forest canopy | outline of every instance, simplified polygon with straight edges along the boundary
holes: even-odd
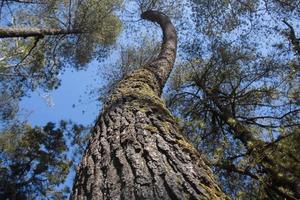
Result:
[[[82,73],[93,65],[97,68],[100,81],[87,90],[86,94],[100,111],[111,93],[121,79],[127,76],[134,70],[147,65],[159,56],[161,36],[155,25],[142,21],[140,15],[147,10],[157,10],[169,16],[175,26],[178,36],[178,46],[176,63],[162,95],[167,106],[175,117],[183,134],[201,154],[212,169],[221,189],[232,199],[300,199],[300,193],[300,7],[300,3],[293,0],[218,0],[214,1],[196,0],[175,1],[145,0],[48,0],[0,0],[0,120],[0,199],[66,199],[70,194],[75,169],[86,146],[94,121],[85,124],[78,121],[73,121],[71,116],[67,119],[54,118],[52,122],[46,122],[42,125],[35,123],[22,113],[21,102],[39,90],[50,94],[62,87],[61,83],[67,76],[65,72],[71,69],[78,82]],[[70,107],[80,109],[71,103],[68,94],[61,94]]]

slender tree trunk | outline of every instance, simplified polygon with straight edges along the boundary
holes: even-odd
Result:
[[[150,199],[178,200],[185,199],[228,199],[218,187],[210,169],[204,162],[197,150],[182,136],[174,119],[159,96],[175,62],[177,38],[175,30],[168,17],[158,12],[148,11],[142,14],[142,18],[159,23],[163,31],[164,36],[162,50],[157,60],[153,61],[150,65],[135,71],[121,81],[109,97],[102,114],[97,121],[86,151],[78,168],[72,192],[71,199],[130,199]]]
[[[0,38],[4,38],[21,37],[25,37],[23,38],[30,37],[43,37],[47,35],[55,35],[74,34],[78,34],[83,33],[83,32],[79,30],[75,30],[69,29],[71,30],[65,29],[52,29],[34,28],[0,28]]]
[[[198,86],[202,89],[218,108],[220,111],[215,113],[229,126],[233,133],[233,136],[241,141],[247,150],[251,155],[253,160],[257,160],[257,164],[261,166],[269,178],[271,183],[267,183],[265,184],[267,188],[272,190],[287,199],[300,199],[300,183],[298,178],[292,173],[288,170],[282,171],[285,176],[279,176],[278,173],[279,169],[283,170],[284,168],[281,164],[273,160],[272,156],[266,151],[266,147],[268,143],[264,142],[263,140],[257,139],[251,130],[236,118],[230,109],[222,104],[218,99],[218,95],[220,91],[213,92],[207,89],[199,82],[197,82]],[[293,193],[292,195],[285,193],[278,189],[280,187],[290,191]],[[244,174],[256,179],[259,180],[250,173],[248,174]],[[234,171],[236,169],[230,168]],[[294,179],[289,178],[293,177]]]

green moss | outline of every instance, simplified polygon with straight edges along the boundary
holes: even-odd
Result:
[[[235,119],[233,118],[229,118],[227,121],[229,125],[233,126],[233,128],[236,124],[237,123]]]
[[[191,154],[198,155],[199,153],[194,147],[193,145],[189,143],[186,139],[182,138],[182,139],[177,140],[177,144],[181,147],[182,147],[184,151],[190,152]]]
[[[184,192],[183,197],[184,195],[184,199],[191,199],[191,195],[188,193]]]
[[[158,132],[158,130],[155,126],[147,125],[143,128],[146,130],[149,130],[151,132]]]
[[[139,107],[139,111],[143,112],[144,113],[148,112],[150,110],[143,107]]]
[[[187,149],[191,149],[194,148],[191,144],[183,139],[179,139],[181,140],[177,140],[177,143],[181,146]]]
[[[164,121],[161,123],[166,132],[171,133],[171,126],[169,122],[165,121]]]
[[[205,190],[209,195],[209,198],[206,199],[210,199],[217,200],[227,199],[229,200],[228,196],[227,198],[224,194],[222,194],[218,191],[216,191],[216,189],[212,187],[209,187],[204,184],[200,183],[199,186]],[[216,194],[220,194],[222,196],[217,196]]]
[[[132,99],[140,102],[139,108],[142,105],[147,108],[151,108],[155,113],[164,115],[166,117],[173,119],[172,115],[168,109],[167,109],[163,100],[159,97],[160,93],[160,89],[155,77],[149,70],[143,69],[139,69],[132,74],[121,81],[113,92],[110,96],[108,100],[108,104],[110,105],[119,100],[128,99]],[[148,110],[141,109],[146,112]]]
[[[182,180],[177,176],[175,181],[176,181],[177,184],[181,185],[182,184]]]

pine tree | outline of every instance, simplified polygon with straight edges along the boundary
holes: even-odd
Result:
[[[111,93],[97,122],[82,160],[78,168],[72,192],[71,199],[199,199],[223,199],[227,198],[218,187],[210,169],[206,164],[200,154],[181,134],[177,124],[160,97],[162,90],[171,71],[176,57],[177,38],[175,29],[167,16],[157,11],[147,11],[142,14],[142,18],[150,21],[159,23],[163,31],[163,42],[161,51],[157,59],[146,66],[136,70],[121,80]]]

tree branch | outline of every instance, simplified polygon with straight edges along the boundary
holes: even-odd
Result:
[[[295,31],[293,27],[293,26],[286,21],[286,20],[285,18],[282,22],[287,25],[290,30],[288,37],[288,38],[292,44],[294,49],[299,56],[300,56],[300,42],[298,38],[297,39]]]
[[[71,30],[63,29],[52,29],[34,28],[0,28],[0,38],[7,38],[22,37],[26,38],[27,37],[37,37],[41,38],[48,35],[58,35],[75,34],[79,34],[84,33],[83,31],[75,29],[69,29]]]

